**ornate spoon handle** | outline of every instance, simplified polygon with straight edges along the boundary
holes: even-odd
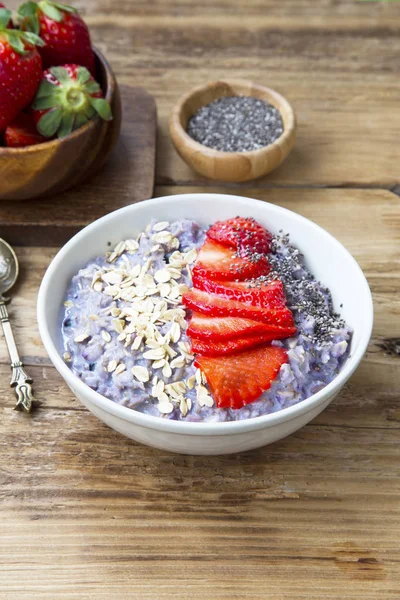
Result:
[[[11,326],[6,305],[7,300],[4,298],[0,298],[0,318],[11,361],[12,377],[11,376],[10,386],[15,388],[16,394],[18,399],[15,408],[17,410],[23,410],[30,412],[32,405],[35,401],[32,390],[31,384],[33,381],[23,369],[23,364],[20,359]]]

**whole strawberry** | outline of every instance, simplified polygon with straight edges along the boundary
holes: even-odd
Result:
[[[75,64],[70,64],[51,68],[43,73],[39,89],[32,107],[32,113],[38,132],[46,138],[50,138],[56,135],[60,138],[67,135],[84,124],[90,119],[97,115],[106,120],[111,120],[112,116],[109,103],[104,99],[100,86],[94,79],[86,68]]]
[[[35,95],[40,82],[42,69],[42,61],[39,53],[35,46],[43,43],[35,34],[7,28],[11,17],[11,11],[0,7],[0,131],[4,130],[7,125],[31,102]]]
[[[44,47],[40,49],[44,68],[67,64],[78,64],[87,68],[95,76],[95,60],[88,28],[76,10],[72,7],[47,0],[42,0],[38,3],[28,2],[21,5],[18,11],[18,16],[22,29],[32,32],[40,36],[45,43]]]
[[[41,143],[47,141],[45,138],[38,133],[35,124],[31,115],[23,113],[20,113],[7,127],[4,134],[4,139],[6,147],[23,147],[40,144]]]

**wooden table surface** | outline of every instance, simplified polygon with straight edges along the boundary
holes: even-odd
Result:
[[[282,205],[313,219],[335,235],[356,257],[370,282],[375,302],[375,328],[367,356],[341,395],[317,419],[289,438],[257,451],[223,457],[192,457],[175,455],[141,446],[108,429],[78,403],[50,364],[39,338],[35,318],[35,301],[40,280],[56,249],[17,248],[22,272],[10,310],[22,356],[35,380],[36,395],[44,403],[32,417],[12,411],[14,397],[8,386],[9,368],[4,342],[0,346],[1,379],[0,598],[6,600],[141,599],[386,600],[400,598],[400,503],[399,256],[400,209],[399,205],[400,55],[400,2],[366,2],[353,0],[176,0],[82,0],[76,4],[84,10],[95,41],[113,65],[121,83],[144,86],[158,100],[159,128],[156,195],[206,190],[224,191],[233,189],[207,181],[190,171],[175,154],[168,136],[167,119],[174,102],[188,87],[223,76],[245,77],[274,87],[289,98],[298,113],[299,131],[296,147],[288,161],[272,175],[249,186],[233,186],[235,192]]]

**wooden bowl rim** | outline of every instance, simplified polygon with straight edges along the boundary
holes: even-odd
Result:
[[[77,138],[84,134],[96,125],[101,118],[97,115],[95,118],[91,119],[84,125],[63,138],[51,140],[40,144],[18,148],[0,147],[0,157],[10,155],[26,154],[30,153],[39,152],[43,149],[49,149],[52,147],[61,145],[65,141]],[[109,63],[103,54],[95,46],[93,48],[94,53],[104,69],[106,76],[106,89],[105,98],[110,104],[115,93],[116,83],[115,75]]]
[[[254,81],[237,78],[228,78],[209,82],[205,85],[197,86],[181,96],[172,111],[170,119],[170,133],[173,138],[172,131],[173,127],[183,143],[197,152],[200,152],[208,157],[223,160],[233,156],[243,156],[251,158],[258,158],[271,152],[278,146],[290,139],[296,131],[296,117],[293,108],[286,98],[274,89],[252,82]],[[288,124],[284,129],[283,133],[272,143],[256,150],[241,152],[221,151],[213,149],[198,142],[193,139],[182,126],[180,118],[184,105],[193,95],[203,93],[209,89],[222,85],[246,87],[250,86],[264,92],[266,92],[275,98],[280,105],[285,107],[288,117]],[[275,107],[281,112],[279,106]],[[246,94],[251,97],[255,97],[248,94]]]

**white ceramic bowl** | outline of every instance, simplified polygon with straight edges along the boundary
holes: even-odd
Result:
[[[373,304],[368,284],[358,264],[345,248],[327,232],[312,222],[290,211],[261,201],[228,195],[210,194],[184,194],[141,202],[118,210],[92,223],[72,238],[58,253],[48,268],[41,285],[38,298],[38,319],[40,334],[52,362],[77,398],[94,414],[106,424],[128,437],[151,446],[185,454],[210,455],[226,454],[256,448],[280,439],[292,433],[313,419],[332,401],[355,370],[363,357],[370,338],[373,321]],[[331,289],[335,308],[343,303],[342,315],[354,331],[350,356],[339,374],[330,384],[307,400],[273,414],[237,422],[205,423],[179,422],[145,415],[115,403],[94,391],[76,377],[64,362],[60,353],[60,311],[67,285],[72,277],[88,260],[109,250],[108,242],[115,245],[119,240],[132,237],[141,232],[152,218],[172,221],[183,218],[193,218],[205,227],[217,220],[236,216],[253,217],[273,232],[280,230],[290,233],[291,241],[303,251],[307,263],[314,275]]]

